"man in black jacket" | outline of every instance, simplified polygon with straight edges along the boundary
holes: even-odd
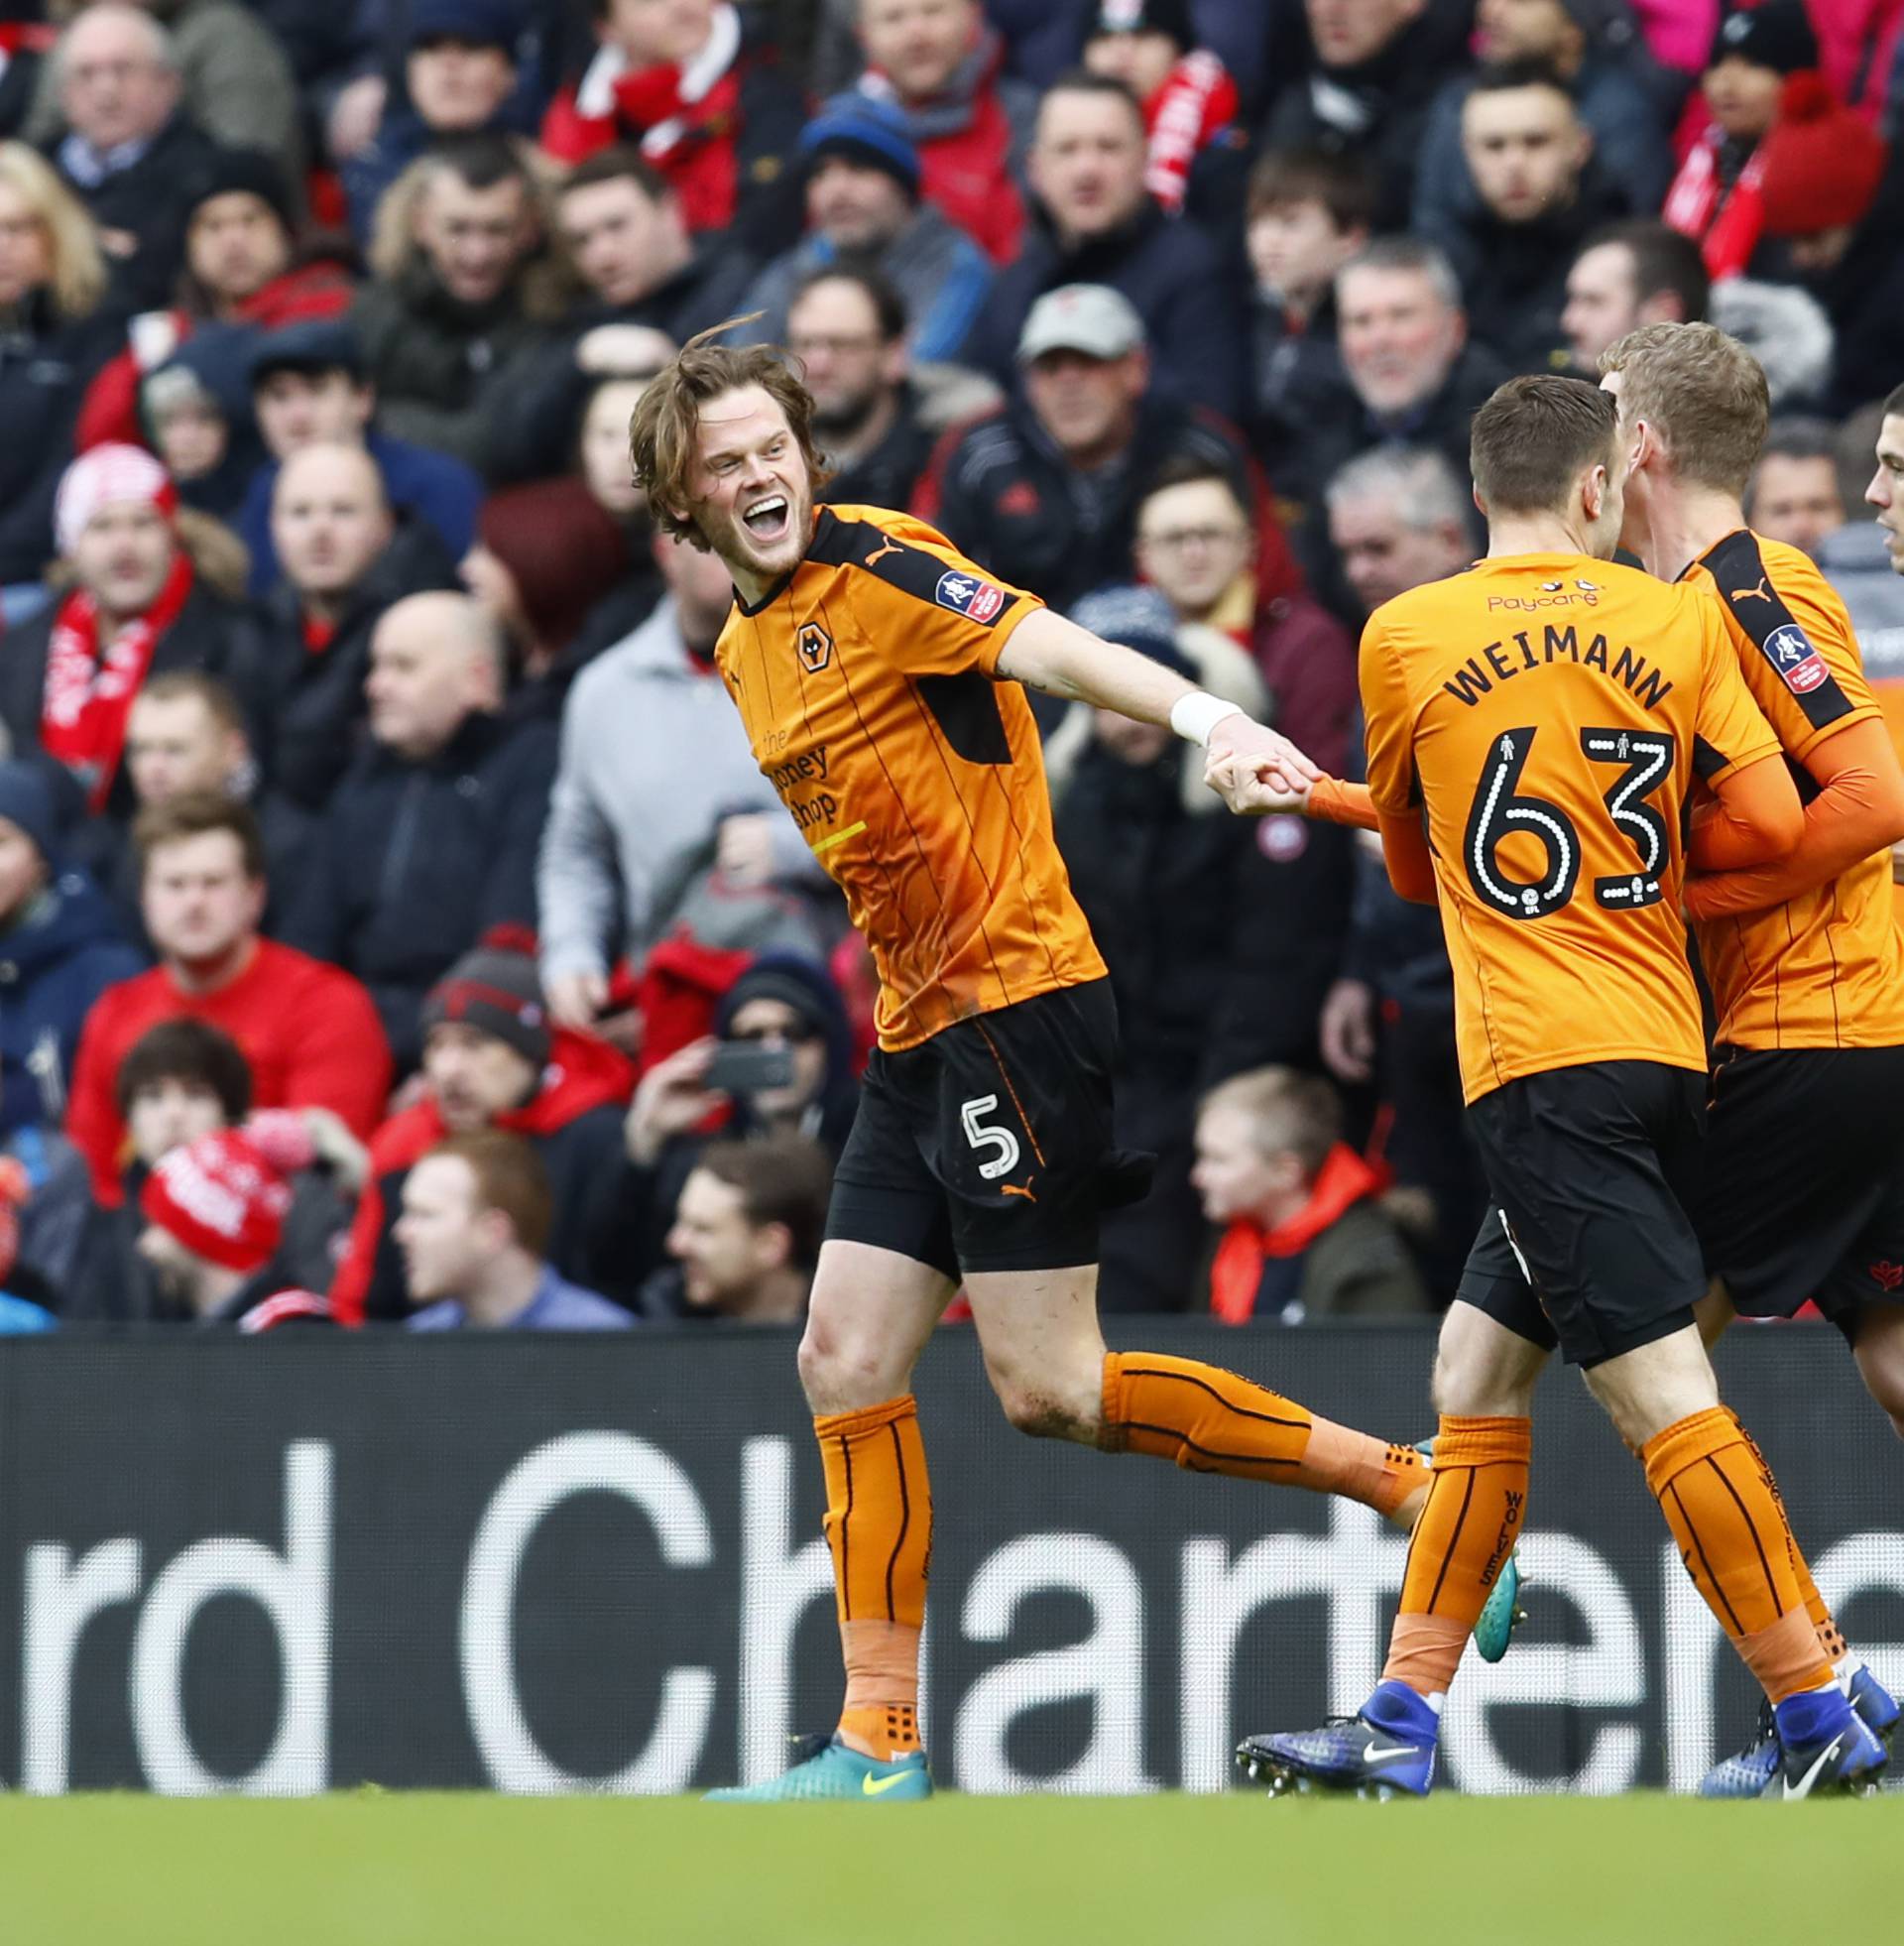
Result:
[[[589,293],[564,319],[554,342],[513,361],[496,386],[481,469],[497,482],[545,477],[570,465],[588,397],[604,376],[652,376],[681,341],[737,312],[757,266],[726,240],[690,238],[678,196],[666,182],[634,148],[618,147],[587,158],[564,179],[556,194],[556,225]]]
[[[1524,63],[1485,68],[1476,79],[1462,110],[1463,151],[1480,199],[1476,212],[1456,217],[1446,242],[1462,284],[1474,335],[1515,373],[1563,369],[1569,345],[1562,324],[1569,270],[1589,235],[1629,211],[1624,190],[1596,163],[1592,136],[1581,119],[1571,89],[1549,68]]]
[[[1427,0],[1363,0],[1351,7],[1334,0],[1306,0],[1311,49],[1310,64],[1274,97],[1264,130],[1265,147],[1303,146],[1368,157],[1382,182],[1375,223],[1377,233],[1406,228],[1417,163],[1435,95],[1443,82],[1462,67],[1470,22],[1467,7],[1430,6]]]
[[[1214,415],[1184,405],[1152,384],[1142,321],[1124,297],[1102,286],[1079,285],[1046,294],[1032,310],[1016,350],[1023,381],[1021,396],[945,438],[915,496],[914,509],[1002,577],[1062,608],[1093,587],[1129,579],[1140,498],[1164,461],[1182,455],[1197,457],[1234,480],[1243,505],[1257,506],[1256,481],[1238,436]]]
[[[372,632],[382,613],[404,594],[455,585],[455,565],[429,526],[393,516],[375,459],[359,447],[316,443],[292,454],[279,473],[273,499],[273,534],[286,574],[264,603],[265,626],[252,652],[234,662],[229,676],[250,717],[269,791],[306,814],[321,811],[352,759],[361,728]]]
[[[1084,283],[1108,286],[1126,298],[1141,318],[1157,375],[1181,398],[1236,420],[1247,397],[1245,304],[1241,278],[1212,242],[1186,220],[1168,218],[1144,189],[1147,144],[1142,108],[1122,81],[1079,71],[1054,84],[1041,103],[1029,168],[1037,214],[1018,257],[1004,270],[960,356],[1009,383],[1020,331],[1038,297],[1062,286]]]
[[[415,1065],[421,1049],[420,1013],[425,994],[444,971],[491,928],[511,924],[533,930],[536,920],[535,864],[558,756],[555,726],[536,720],[508,727],[500,715],[507,676],[507,648],[484,608],[461,594],[424,593],[397,602],[376,625],[366,687],[371,743],[347,775],[315,838],[305,885],[288,916],[285,937],[302,950],[351,970],[372,990],[401,1071]]]
[[[102,244],[112,267],[114,296],[128,312],[159,308],[169,304],[184,257],[186,219],[216,162],[218,147],[189,120],[180,105],[181,86],[177,54],[171,38],[144,10],[114,3],[88,7],[66,32],[56,55],[60,73],[60,104],[67,130],[52,154],[62,177],[87,205],[100,228]]]

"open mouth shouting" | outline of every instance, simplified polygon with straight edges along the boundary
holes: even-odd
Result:
[[[763,549],[771,549],[788,537],[791,530],[791,509],[786,497],[778,492],[762,496],[744,509],[741,516],[741,524],[753,542]]]

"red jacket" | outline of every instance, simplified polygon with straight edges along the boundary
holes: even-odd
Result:
[[[272,331],[297,322],[340,316],[349,307],[356,290],[340,265],[318,262],[285,272],[237,306],[231,321]],[[147,443],[138,409],[139,386],[148,373],[130,345],[104,365],[84,395],[75,428],[74,447],[77,452],[105,442]],[[195,319],[182,309],[169,312],[179,343],[190,335]]]
[[[585,1196],[606,1142],[620,1142],[620,1108],[635,1084],[633,1064],[604,1041],[558,1030],[540,1090],[524,1108],[499,1117],[493,1126],[525,1137],[540,1151],[556,1196],[556,1230],[548,1253],[559,1271],[571,1260],[565,1245],[577,1225],[563,1220]],[[370,1142],[370,1178],[359,1203],[329,1294],[331,1315],[340,1325],[360,1326],[368,1314],[389,1315],[401,1310],[401,1291],[382,1293],[385,1300],[372,1304],[372,1284],[397,1277],[392,1233],[401,1204],[402,1181],[412,1166],[449,1133],[432,1096],[426,1098],[383,1123]]]
[[[367,990],[347,973],[274,941],[260,939],[248,966],[224,986],[204,995],[182,993],[163,966],[107,989],[86,1019],[75,1061],[65,1131],[87,1160],[96,1198],[103,1207],[119,1206],[126,1129],[115,1102],[115,1077],[126,1054],[148,1029],[163,1021],[192,1017],[222,1029],[238,1043],[251,1070],[254,1109],[319,1106],[333,1110],[361,1138],[367,1138],[383,1114],[391,1085],[392,1061],[381,1024]]]

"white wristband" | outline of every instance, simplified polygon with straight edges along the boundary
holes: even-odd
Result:
[[[1192,691],[1179,698],[1170,711],[1170,727],[1180,738],[1205,748],[1216,725],[1230,716],[1245,713],[1239,705],[1201,691]]]

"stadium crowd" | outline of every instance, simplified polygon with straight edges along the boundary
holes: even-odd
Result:
[[[1272,722],[1330,770],[1358,776],[1356,634],[1371,608],[1473,557],[1469,418],[1509,374],[1579,372],[1638,322],[1712,317],[1762,359],[1779,415],[1751,489],[1753,525],[1810,552],[1844,599],[1904,745],[1904,540],[1874,451],[1904,353],[1904,0],[59,0],[0,28],[0,1280],[10,1329],[107,1323],[604,1329],[661,1318],[797,1318],[871,1034],[871,963],[754,758],[711,660],[733,593],[720,562],[655,531],[631,480],[627,426],[644,386],[687,336],[734,316],[801,361],[840,501],[911,509],[994,573]],[[1160,1158],[1150,1198],[1106,1220],[1103,1302],[1110,1311],[1206,1310],[1233,1324],[1431,1311],[1449,1298],[1486,1193],[1462,1124],[1451,976],[1435,912],[1400,903],[1367,842],[1336,825],[1230,819],[1168,731],[1040,703],[1061,849],[1110,969],[1123,1029],[1120,1139]]]

